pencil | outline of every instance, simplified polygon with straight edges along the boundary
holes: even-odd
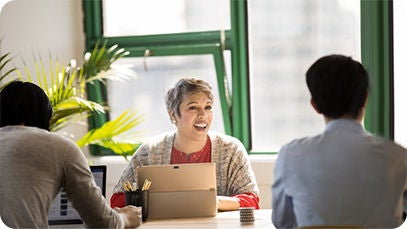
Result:
[[[134,191],[132,188],[132,186],[130,182],[128,181],[125,182],[126,185],[129,190],[130,191]]]
[[[123,183],[123,187],[125,191],[129,191],[125,183]]]
[[[151,185],[151,181],[149,179],[145,179],[142,189],[142,191],[146,190],[150,190],[149,189]]]

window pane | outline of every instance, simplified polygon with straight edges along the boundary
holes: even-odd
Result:
[[[129,68],[136,72],[136,76],[131,79],[123,81],[109,81],[108,88],[108,92],[109,106],[112,107],[111,118],[118,117],[121,113],[127,109],[132,108],[139,110],[147,119],[136,127],[134,131],[143,131],[142,139],[145,139],[168,130],[175,128],[171,122],[166,109],[164,97],[168,89],[172,87],[181,77],[198,77],[204,79],[209,82],[212,87],[215,97],[215,101],[213,109],[214,115],[211,129],[219,132],[224,133],[223,123],[216,77],[214,64],[212,55],[201,55],[197,56],[177,56],[138,58],[127,58],[121,59],[116,62],[114,67],[124,67]],[[144,67],[146,63],[146,70]]]
[[[223,30],[230,29],[230,13],[229,0],[207,0],[203,1],[187,0],[104,0],[103,4],[104,36],[111,36],[139,35],[154,34],[159,34],[202,31],[217,30]]]
[[[253,151],[277,152],[282,145],[295,138],[307,136],[321,132],[324,127],[323,117],[319,115],[310,107],[310,96],[305,81],[305,73],[307,69],[315,60],[323,55],[339,53],[351,56],[360,61],[360,10],[359,1],[349,0],[292,0],[288,1],[282,0],[257,0],[249,2],[249,14],[251,29],[251,48],[252,52],[251,61],[251,98],[253,141]]]
[[[393,0],[394,20],[394,87],[395,93],[394,97],[395,107],[395,121],[394,119],[395,141],[401,144],[405,147],[407,147],[407,107],[404,101],[407,96],[407,91],[404,89],[407,85],[407,67],[405,63],[407,56],[405,50],[407,50],[407,29],[405,25],[407,18],[406,11],[407,13],[407,2],[404,0]]]

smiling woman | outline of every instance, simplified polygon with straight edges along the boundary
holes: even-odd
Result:
[[[212,107],[213,101],[213,96],[210,85],[206,82],[202,80],[190,79],[180,79],[175,87],[169,90],[166,97],[166,102],[167,110],[177,129],[177,133],[174,140],[174,148],[186,154],[187,158],[192,154],[199,154],[204,149],[207,141],[207,134],[213,119]],[[183,163],[189,162],[188,160]]]
[[[212,109],[214,98],[211,87],[206,81],[196,78],[181,78],[167,93],[165,98],[167,111],[172,122],[176,127],[175,131],[166,132],[144,142],[136,152],[114,188],[111,203],[112,207],[119,207],[124,205],[124,190],[122,184],[127,181],[137,182],[137,176],[135,168],[141,165],[174,164],[187,163],[205,163],[212,162],[216,163],[217,179],[217,198],[219,210],[235,210],[241,207],[252,207],[259,208],[259,192],[255,176],[248,158],[247,151],[241,142],[236,138],[215,132],[210,131],[213,117]]]

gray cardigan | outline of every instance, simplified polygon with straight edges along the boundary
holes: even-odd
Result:
[[[259,194],[255,176],[248,158],[247,152],[242,143],[236,138],[214,132],[209,132],[209,136],[212,144],[211,161],[216,163],[217,183],[217,195],[228,196],[249,192]],[[160,135],[142,144],[133,156],[129,164],[124,171],[113,191],[115,193],[124,192],[122,185],[124,181],[136,182],[137,175],[135,168],[141,165],[147,165],[170,164],[172,147],[175,135],[174,130]]]

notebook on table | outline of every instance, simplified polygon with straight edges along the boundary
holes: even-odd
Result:
[[[194,163],[190,164],[149,165],[137,167],[138,181],[139,187],[144,183],[145,179],[149,179],[151,183],[149,190],[149,208],[148,219],[182,218],[201,217],[211,217],[216,216],[217,212],[216,195],[216,170],[215,163]]]
[[[66,225],[83,224],[78,212],[74,209],[72,205],[68,200],[65,191],[61,190],[56,197],[50,207],[48,215],[48,225]],[[105,198],[106,188],[106,172],[107,168],[106,165],[98,165],[96,166],[90,166],[91,171],[96,183],[100,188],[103,195]]]

